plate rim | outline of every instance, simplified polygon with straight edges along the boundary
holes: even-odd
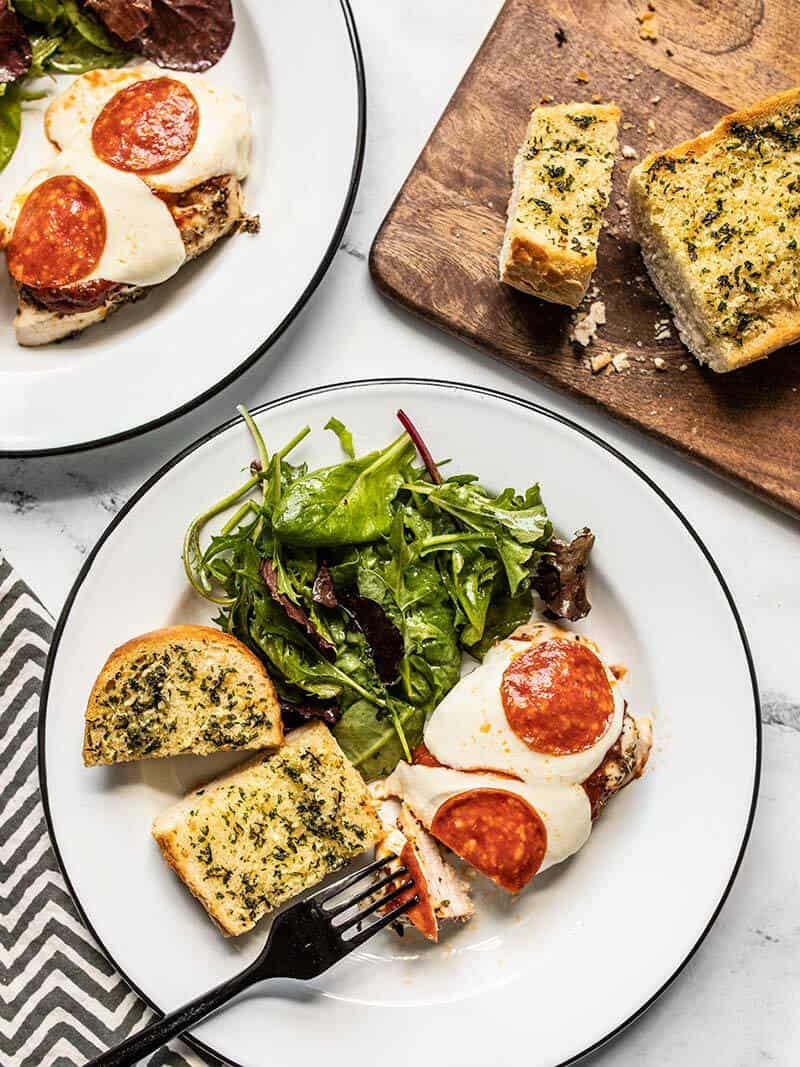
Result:
[[[338,0],[350,43],[355,68],[358,112],[354,153],[347,192],[330,241],[316,269],[297,299],[275,328],[256,349],[224,377],[204,391],[166,413],[123,431],[90,440],[52,447],[0,449],[0,459],[39,458],[81,453],[124,442],[162,427],[199,407],[230,385],[257,362],[276,343],[299,316],[328,271],[336,255],[352,213],[362,174],[365,153],[367,113],[366,80],[363,53],[350,0]]]
[[[413,377],[378,377],[322,385],[289,393],[251,409],[251,414],[257,415],[312,396],[374,386],[437,387],[486,396],[519,406],[560,424],[587,439],[619,461],[646,484],[676,516],[707,562],[727,601],[740,639],[751,682],[755,725],[755,758],[752,795],[740,846],[724,889],[707,923],[693,946],[662,985],[630,1016],[588,1047],[551,1067],[570,1067],[612,1041],[644,1014],[674,982],[697,952],[718,919],[740,870],[754,823],[760,786],[763,744],[759,687],[752,652],[737,605],[718,564],[700,536],[680,509],[660,486],[633,461],[599,435],[568,417],[537,402],[494,388],[454,380]],[[128,986],[156,1013],[163,1015],[163,1010],[133,982],[107,949],[88,917],[68,875],[54,831],[48,791],[45,745],[49,689],[59,645],[75,599],[101,548],[115,530],[145,495],[168,473],[192,453],[243,420],[242,415],[237,415],[203,434],[169,459],[142,484],[110,522],[89,553],[68,594],[55,626],[47,657],[41,690],[37,728],[37,767],[43,812],[52,849],[73,904],[100,951]],[[190,1034],[183,1034],[180,1040],[198,1052],[232,1067],[244,1066]]]

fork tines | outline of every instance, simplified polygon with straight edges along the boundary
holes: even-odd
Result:
[[[350,937],[342,936],[371,916],[382,911],[402,894],[413,888],[415,883],[411,876],[397,886],[398,878],[408,874],[408,869],[402,865],[360,890],[353,896],[342,902],[327,906],[346,890],[357,886],[359,882],[376,874],[399,858],[394,855],[388,855],[366,866],[313,895],[312,900],[318,905],[327,919],[332,920],[355,908],[361,902],[369,898],[371,903],[366,907],[355,911],[352,916],[339,923],[332,921],[333,928],[341,937],[348,950],[358,946],[395,921],[403,914],[420,902],[417,895],[398,904],[364,929],[359,929]],[[382,889],[393,884],[394,888],[381,896],[376,896]]]

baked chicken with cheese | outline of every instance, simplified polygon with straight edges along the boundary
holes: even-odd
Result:
[[[119,70],[95,70],[81,76],[51,102],[45,117],[46,134],[58,152],[50,164],[33,175],[14,200],[4,226],[8,269],[18,291],[17,340],[21,345],[36,346],[63,339],[106,319],[116,309],[140,298],[230,232],[258,229],[258,221],[245,214],[241,183],[248,173],[251,137],[249,116],[241,98],[198,75],[162,71],[150,64]]]
[[[415,751],[413,764],[401,762],[391,775],[373,789],[374,795],[399,799],[430,836],[505,890],[516,894],[538,873],[576,853],[588,840],[593,823],[611,797],[643,773],[653,739],[650,720],[629,715],[617,679],[601,658],[597,646],[587,638],[543,623],[525,625],[491,649],[480,668],[464,678],[440,703],[425,725],[424,744]]]

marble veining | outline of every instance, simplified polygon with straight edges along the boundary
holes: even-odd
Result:
[[[683,511],[703,539],[726,578],[748,634],[763,694],[764,758],[761,793],[750,845],[730,897],[706,942],[676,982],[640,1021],[590,1061],[603,1067],[705,1067],[710,1056],[718,1067],[797,1066],[800,1043],[800,823],[797,800],[800,777],[800,681],[796,649],[800,608],[799,525],[591,409],[541,387],[392,307],[370,285],[366,257],[376,230],[499,7],[499,0],[445,0],[391,4],[352,0],[366,61],[369,90],[368,146],[356,208],[328,275],[297,321],[263,360],[211,401],[168,426],[121,445],[65,457],[0,461],[0,547],[53,614],[58,614],[87,553],[121,506],[168,457],[233,414],[236,403],[255,404],[314,385],[375,376],[414,376],[472,382],[538,400],[587,426],[639,464]],[[691,625],[691,590],[686,592],[687,627]]]
[[[782,695],[766,694],[762,701],[762,724],[785,727],[792,730],[800,731],[800,703]]]

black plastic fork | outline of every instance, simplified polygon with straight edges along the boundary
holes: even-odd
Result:
[[[256,960],[246,970],[130,1037],[120,1045],[92,1060],[86,1067],[132,1067],[146,1055],[187,1030],[256,983],[272,978],[310,979],[320,975],[394,921],[418,902],[417,895],[402,902],[365,927],[360,926],[364,920],[377,913],[414,885],[411,877],[378,898],[376,894],[409,872],[403,865],[373,882],[371,876],[398,858],[387,856],[368,865],[298,902],[277,916],[273,922],[266,945]],[[334,902],[337,897],[366,878],[370,878],[369,885],[341,903]],[[369,904],[336,924],[336,919],[366,900]]]

